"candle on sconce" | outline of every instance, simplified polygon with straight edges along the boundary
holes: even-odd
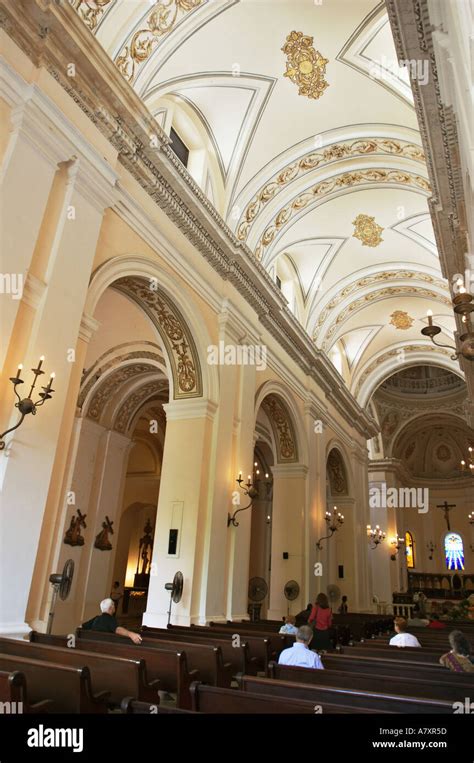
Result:
[[[44,359],[45,361],[45,357],[46,356],[42,355],[39,360],[38,369],[39,370],[41,369]]]
[[[460,295],[461,294],[465,294],[466,292],[466,288],[463,286],[461,286],[459,290]]]
[[[269,474],[267,473],[265,473],[265,478],[268,479],[269,478]]]
[[[430,309],[427,311],[428,323],[430,327],[433,325],[433,321],[432,319],[433,313],[431,309]]]
[[[19,380],[21,377],[21,372],[23,368],[23,364],[20,363],[18,366],[16,378]]]
[[[53,381],[55,378],[55,372],[52,372],[50,376],[50,379],[48,385],[48,391],[50,391],[52,387]]]

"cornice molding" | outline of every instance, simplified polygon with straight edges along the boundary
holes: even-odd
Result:
[[[221,276],[233,285],[256,312],[262,323],[277,340],[284,351],[327,393],[328,397],[347,422],[365,437],[371,437],[377,431],[372,420],[343,385],[329,360],[315,348],[309,336],[288,309],[286,300],[263,267],[248,248],[239,241],[169,147],[169,139],[72,7],[67,3],[56,4],[45,0],[0,0],[0,24],[36,66],[44,67],[117,151],[119,161]],[[66,69],[72,54],[76,65],[76,77],[68,77]]]

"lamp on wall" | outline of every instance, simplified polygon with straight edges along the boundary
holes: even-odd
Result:
[[[377,524],[373,530],[370,525],[367,525],[367,535],[369,542],[373,542],[375,544],[370,548],[373,550],[377,548],[380,543],[382,543],[386,536],[386,534]]]
[[[468,514],[468,519],[470,524],[474,524],[474,512],[470,512],[472,513]]]
[[[324,519],[329,530],[329,534],[320,538],[316,544],[316,548],[319,550],[322,550],[322,542],[323,540],[331,538],[334,533],[343,525],[344,521],[344,517],[338,510],[336,506],[333,507],[333,512],[326,511]]]
[[[239,527],[239,522],[236,521],[236,517],[239,512],[252,508],[253,500],[260,496],[260,489],[262,482],[260,475],[260,471],[257,467],[259,463],[255,462],[253,480],[250,474],[244,484],[242,477],[241,471],[236,481],[245,496],[250,497],[250,502],[247,506],[237,509],[232,516],[230,513],[228,513],[227,526],[233,525],[235,527]],[[263,484],[265,488],[265,496],[264,500],[270,500],[271,496],[272,481],[269,474],[265,472],[265,480]],[[272,518],[267,514],[266,522],[269,524]]]
[[[422,335],[429,337],[434,345],[441,347],[445,347],[454,351],[451,359],[456,361],[461,354],[467,360],[474,361],[474,334],[471,323],[471,313],[474,309],[473,296],[469,294],[463,284],[462,278],[459,278],[456,283],[457,292],[453,298],[453,306],[454,312],[462,316],[461,320],[463,325],[466,330],[458,337],[459,349],[448,345],[439,343],[434,341],[434,337],[438,335],[442,331],[441,327],[433,324],[433,314],[431,310],[427,310],[428,325],[421,330]]]
[[[42,370],[42,365],[45,357],[41,355],[37,368],[31,369],[34,375],[33,381],[27,397],[21,398],[17,391],[17,387],[25,381],[21,377],[23,366],[21,363],[18,367],[16,376],[9,378],[13,385],[14,392],[18,400],[15,404],[21,415],[19,420],[16,425],[8,429],[0,435],[0,450],[4,449],[6,444],[3,438],[9,433],[17,429],[23,422],[26,415],[31,414],[35,415],[37,408],[42,406],[46,400],[50,399],[55,390],[51,389],[55,376],[55,372],[51,373],[50,379],[48,385],[42,387],[43,392],[38,393],[40,399],[33,403],[32,396],[38,377],[46,372]]]
[[[394,552],[390,557],[392,561],[395,561],[399,551],[401,547],[405,542],[404,538],[396,537],[390,539],[390,544],[393,548]]]

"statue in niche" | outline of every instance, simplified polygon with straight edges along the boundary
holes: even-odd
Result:
[[[147,587],[149,582],[149,574],[153,547],[152,526],[150,520],[147,519],[144,529],[144,534],[139,542],[139,550],[134,585],[140,587],[140,586]],[[140,568],[140,560],[141,562],[141,571]]]
[[[111,550],[112,546],[109,540],[109,534],[113,534],[113,527],[112,529],[113,521],[109,520],[108,516],[106,514],[105,520],[102,524],[102,531],[97,535],[95,540],[94,547],[100,550]]]
[[[84,539],[81,533],[81,527],[86,528],[87,526],[85,522],[86,514],[82,514],[80,510],[76,508],[77,517],[73,516],[71,519],[69,529],[65,532],[64,543],[71,546],[84,546]]]

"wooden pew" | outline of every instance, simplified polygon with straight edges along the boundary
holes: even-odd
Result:
[[[334,703],[337,697],[341,697],[344,704],[356,709],[370,709],[395,713],[406,713],[453,714],[452,702],[433,699],[396,695],[386,692],[371,692],[347,688],[318,686],[287,681],[279,681],[269,678],[260,678],[243,676],[240,681],[243,692],[260,693],[286,699],[290,705],[295,700],[311,701],[315,705],[321,705],[324,713],[325,703]]]
[[[248,644],[251,659],[255,668],[255,672],[260,671],[267,671],[269,661],[278,657],[282,649],[286,648],[287,641],[285,636],[273,633],[267,634],[260,634],[247,630],[232,628],[227,628],[223,629],[206,626],[192,626],[189,628],[182,626],[171,626],[171,630],[175,632],[188,632],[194,634],[201,634],[206,638],[224,638],[232,640],[233,636],[237,635]]]
[[[189,628],[181,628],[177,630],[174,625],[169,627],[161,629],[157,628],[152,629],[144,627],[141,630],[142,637],[177,641],[177,643],[189,641],[196,643],[206,643],[221,649],[224,662],[230,665],[233,677],[239,674],[253,674],[257,672],[255,666],[256,658],[251,658],[248,643],[242,640],[240,645],[236,646],[224,635],[205,634],[200,632],[196,635],[193,629]]]
[[[20,656],[0,654],[0,671],[21,671],[25,676],[27,684],[29,700],[33,704],[49,699],[51,703],[47,710],[52,713],[87,713],[92,714],[107,713],[108,692],[93,693],[90,672],[87,667],[77,668],[55,663],[49,663]]]
[[[208,686],[198,682],[194,682],[191,686],[192,708],[195,712],[219,714],[314,714],[314,703],[310,701],[303,701],[297,700],[289,702],[285,699],[269,696],[255,696],[249,693],[245,693],[232,689],[226,689]]]
[[[158,715],[165,714],[196,715],[194,711],[177,708],[173,707],[159,706],[156,704],[138,701],[131,697],[127,697],[122,700],[121,707],[121,712],[125,714],[145,714],[149,715],[158,714]]]
[[[269,668],[269,676],[273,679],[301,683],[309,683],[321,686],[330,686],[376,692],[380,690],[383,677],[380,673],[351,673],[344,669],[344,661],[341,661],[340,670],[327,669],[325,664],[325,670],[316,670],[299,667],[281,665],[271,662]],[[431,679],[398,674],[384,681],[383,685],[386,690],[395,695],[427,698],[453,702],[458,701],[463,701],[466,694],[466,687],[454,681],[443,683],[435,678]]]
[[[272,657],[269,640],[263,637],[253,635],[247,636],[242,634],[241,638],[246,646],[246,666],[250,667],[249,674],[255,674],[259,671],[266,671],[269,662]],[[221,632],[211,633],[209,628],[203,627],[172,626],[170,629],[170,639],[178,634],[183,636],[186,641],[196,643],[207,643],[219,645],[224,644],[230,644],[232,649],[232,637],[234,635],[230,632]],[[161,638],[160,630],[148,629],[142,629],[142,635],[148,639]]]
[[[359,645],[344,647],[342,653],[355,656],[365,656],[385,658],[402,660],[404,661],[408,660],[413,663],[439,664],[439,657],[442,655],[436,651],[429,651],[414,647],[390,647],[386,646],[374,647],[367,645]]]
[[[92,684],[96,691],[109,691],[109,703],[119,705],[124,696],[134,696],[140,700],[153,702],[158,696],[159,680],[148,681],[145,662],[139,659],[120,658],[103,654],[92,654],[75,649],[5,638],[0,638],[0,653],[18,656],[22,656],[33,659],[62,664],[78,668],[87,666],[91,673]]]
[[[394,677],[402,675],[413,676],[428,680],[435,680],[441,685],[455,681],[457,685],[464,685],[472,691],[474,678],[469,673],[455,674],[438,664],[426,663],[424,664],[401,660],[366,656],[354,656],[350,654],[340,654],[332,653],[322,656],[324,668],[336,670],[343,670],[349,673],[371,673],[380,677],[388,682]]]
[[[78,648],[83,652],[103,654],[130,659],[141,659],[145,661],[148,680],[159,680],[159,689],[176,695],[177,707],[190,709],[191,701],[189,689],[193,680],[199,680],[200,675],[198,670],[189,671],[187,661],[186,654],[178,649],[173,651],[160,649],[158,644],[149,649],[144,644],[136,645],[126,638],[112,643],[106,640],[80,639]],[[69,640],[69,636],[50,635],[31,631],[30,640],[35,643],[42,643],[60,646],[65,646]]]
[[[29,701],[25,675],[18,671],[0,671],[0,703],[2,703],[2,713],[7,712],[13,714],[47,713],[51,704],[51,700],[45,700],[31,704]],[[8,709],[4,709],[4,703],[8,703]]]
[[[209,683],[215,686],[230,686],[232,679],[231,666],[223,661],[221,648],[202,643],[180,642],[179,650],[185,652],[191,669],[197,669],[203,682]],[[84,631],[77,629],[77,635],[82,644],[93,640],[114,643],[130,643],[129,639],[117,635],[88,630]],[[147,638],[143,638],[142,646],[152,648],[156,647],[170,651],[176,651],[177,643],[170,640]]]

